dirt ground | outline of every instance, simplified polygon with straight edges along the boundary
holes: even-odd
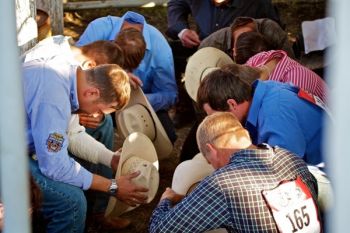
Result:
[[[73,12],[64,12],[65,17],[64,19],[65,25],[63,34],[71,36],[76,40],[77,40],[89,22],[96,18],[108,15],[113,15],[120,16],[129,10],[135,11],[144,15],[148,23],[153,25],[158,28],[161,32],[165,32],[167,26],[166,11],[166,7],[156,7],[152,8],[119,8],[101,9],[85,10]],[[148,232],[148,222],[151,214],[165,188],[171,185],[172,175],[175,168],[179,160],[179,154],[181,150],[182,144],[189,130],[191,125],[189,124],[177,130],[178,139],[175,143],[175,146],[170,159],[164,160],[160,162],[160,184],[158,193],[155,199],[149,204],[143,206],[123,215],[123,216],[132,220],[132,224],[127,228],[117,232],[124,233]],[[286,30],[292,38],[299,33],[301,29],[300,26],[302,21],[307,20],[313,20],[319,18],[324,17],[326,8],[325,3],[321,1],[302,3],[295,3],[292,1],[286,1],[286,3],[280,3],[276,4],[282,20],[286,25]],[[109,232],[107,231],[102,231],[99,226],[97,226],[89,222],[87,225],[87,232],[91,233],[102,232]],[[119,142],[116,142],[116,148],[119,148]]]

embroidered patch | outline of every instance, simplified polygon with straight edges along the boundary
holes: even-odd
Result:
[[[48,151],[51,152],[57,152],[61,150],[64,140],[64,138],[62,134],[56,133],[50,133],[46,143]]]

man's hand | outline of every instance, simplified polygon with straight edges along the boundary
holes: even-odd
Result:
[[[116,172],[118,167],[119,162],[121,153],[121,149],[123,148],[121,148],[115,152],[112,158],[111,163],[111,168],[112,168],[114,172]]]
[[[201,42],[198,35],[195,31],[189,29],[185,29],[185,30],[182,35],[180,39],[182,43],[183,46],[188,48],[192,48],[198,46],[199,46],[200,42]]]
[[[177,193],[170,188],[166,188],[166,189],[162,195],[160,199],[161,202],[164,199],[168,199],[173,203],[171,204],[176,204],[181,201],[184,197],[184,195],[177,194]]]
[[[142,87],[143,84],[140,78],[129,72],[128,73],[130,84],[135,90],[138,86]]]
[[[144,192],[148,192],[148,189],[140,186],[136,186],[136,185],[132,183],[132,179],[140,175],[140,171],[138,171],[128,175],[119,177],[117,180],[118,188],[116,196],[119,200],[131,206],[136,206],[136,204],[141,204],[146,203],[147,197],[146,193]]]
[[[98,127],[103,120],[104,119],[104,115],[101,111],[101,113],[88,114],[82,113],[79,114],[79,123],[83,126],[89,128],[94,128],[94,129]]]

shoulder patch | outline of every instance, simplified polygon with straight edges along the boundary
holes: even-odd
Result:
[[[61,150],[64,140],[64,136],[61,134],[54,132],[56,133],[53,133],[49,134],[49,136],[46,142],[47,148],[49,152],[57,152]]]

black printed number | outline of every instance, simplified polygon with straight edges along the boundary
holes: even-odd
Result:
[[[310,219],[309,215],[306,211],[306,206],[303,206],[299,209],[295,209],[294,212],[294,216],[289,215],[291,214],[286,215],[286,216],[292,225],[293,231],[291,232],[296,232],[304,228],[304,226],[308,226],[310,223]]]

